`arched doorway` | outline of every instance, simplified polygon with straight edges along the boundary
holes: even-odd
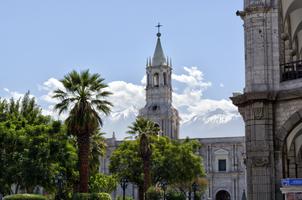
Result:
[[[219,200],[230,200],[231,198],[230,199],[230,194],[226,191],[224,190],[219,191],[216,195],[216,198],[214,199]]]

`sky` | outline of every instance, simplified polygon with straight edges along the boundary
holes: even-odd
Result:
[[[244,62],[243,29],[241,19],[235,15],[236,10],[242,10],[242,0],[223,1],[219,0],[207,0],[203,1],[191,0],[186,1],[158,0],[147,1],[137,0],[120,1],[114,0],[109,1],[95,0],[84,1],[76,0],[47,0],[43,1],[35,0],[20,1],[14,0],[0,1],[0,98],[18,98],[29,90],[43,108],[43,112],[58,118],[52,107],[56,102],[51,97],[53,90],[61,86],[59,80],[71,70],[83,70],[88,69],[93,73],[99,73],[106,81],[114,95],[110,98],[114,105],[112,116],[104,117],[105,123],[104,130],[109,138],[114,130],[119,140],[126,136],[127,127],[135,118],[139,109],[144,106],[144,79],[146,59],[153,55],[156,42],[156,25],[159,21],[163,26],[161,30],[162,35],[161,39],[163,48],[166,55],[172,58],[173,68],[173,105],[180,111],[181,121],[180,137],[220,137],[244,135],[243,122],[236,108],[229,99],[233,92],[242,91],[244,84]]]

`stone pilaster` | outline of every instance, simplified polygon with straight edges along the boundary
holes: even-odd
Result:
[[[238,106],[240,112],[244,119],[245,125],[246,160],[247,174],[247,195],[249,200],[271,200],[275,199],[275,187],[274,178],[275,174],[274,161],[274,153],[273,130],[273,115],[274,95],[269,93],[250,93],[231,98],[234,104]]]

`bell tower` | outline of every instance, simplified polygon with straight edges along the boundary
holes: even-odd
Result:
[[[158,24],[156,27],[158,28],[157,41],[153,57],[147,60],[146,69],[147,82],[146,85],[146,103],[145,107],[140,110],[139,115],[143,117],[151,120],[158,124],[161,130],[161,135],[166,136],[172,139],[179,139],[179,117],[178,112],[172,105],[172,85],[171,81],[172,69],[172,62],[168,60],[165,56],[162,47],[160,37],[161,37],[160,28],[162,25]]]

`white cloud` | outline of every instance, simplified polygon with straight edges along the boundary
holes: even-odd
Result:
[[[47,107],[43,107],[42,110],[42,114],[51,116],[55,119],[64,120],[67,118],[68,114],[69,113],[65,113],[67,112],[61,114],[60,116],[57,111],[54,110],[54,105],[50,104],[52,105],[48,105]]]
[[[144,75],[141,81],[141,84],[145,86],[147,82],[147,78],[146,75]]]
[[[12,91],[7,88],[3,88],[3,90],[8,94],[3,98],[10,99],[8,98],[13,98],[17,100],[18,99],[22,98],[25,94],[26,93],[22,93],[17,91]],[[34,97],[34,95],[30,94],[29,96],[30,98]]]
[[[205,82],[203,73],[196,67],[184,67],[184,71],[185,70],[187,74],[175,75],[177,74],[172,74],[172,79],[185,84],[188,88],[186,89],[191,89],[203,91],[205,90],[213,84],[210,82]]]
[[[64,89],[63,84],[58,80],[52,77],[53,78],[50,78],[41,85],[38,85],[39,90],[41,91],[45,91],[48,93],[46,94],[41,96],[40,99],[48,103],[53,104],[58,103],[58,100],[52,98],[53,94],[53,91],[57,89]]]
[[[218,85],[222,88],[225,86],[223,85],[225,84],[221,83]]]
[[[121,111],[122,111],[130,107],[139,108],[143,107],[145,103],[145,95],[144,86],[132,84],[133,83],[129,83],[122,81],[113,81],[108,84],[109,88],[109,90],[114,94],[109,97],[109,101],[111,101],[114,105],[113,110],[114,112]]]
[[[42,85],[38,85],[38,88],[41,90],[52,91],[56,89],[62,89],[63,91],[64,87],[63,84],[57,79],[52,77],[50,78],[43,83]]]

